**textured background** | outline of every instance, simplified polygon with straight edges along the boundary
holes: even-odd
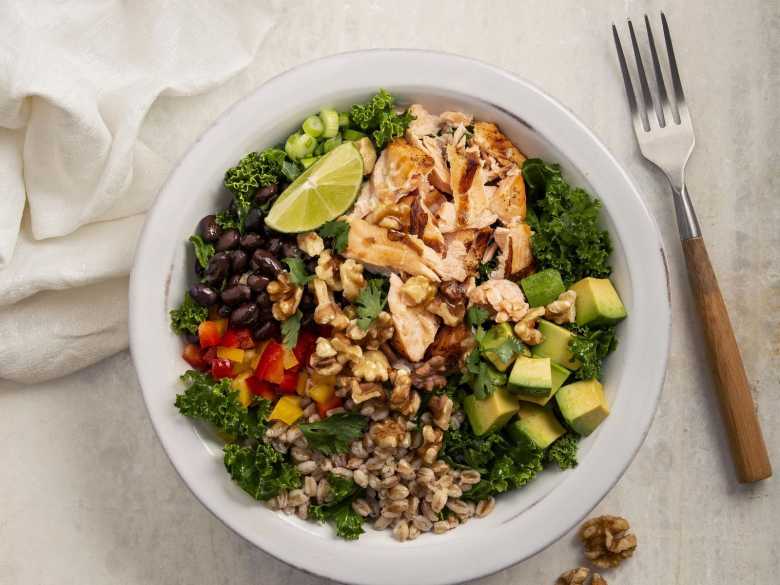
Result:
[[[596,510],[629,517],[639,537],[638,555],[607,577],[611,584],[643,585],[733,583],[765,585],[780,575],[779,478],[748,487],[737,486],[727,456],[688,289],[667,187],[657,173],[641,162],[633,139],[608,24],[664,9],[670,21],[698,140],[687,178],[733,320],[776,469],[780,475],[780,212],[777,205],[780,187],[780,115],[780,5],[775,1],[625,2],[479,2],[429,1],[355,2],[273,2],[277,23],[248,71],[214,94],[186,102],[202,123],[180,128],[176,135],[141,137],[151,146],[162,141],[176,143],[182,152],[225,107],[269,77],[292,66],[323,55],[360,48],[410,47],[446,50],[488,61],[533,81],[568,106],[594,130],[634,177],[661,226],[672,271],[674,310],[673,340],[664,396],[648,440],[625,476]],[[324,582],[290,568],[235,537],[192,497],[167,460],[150,426],[127,352],[65,379],[32,387],[0,383],[0,563],[0,584],[213,584],[218,583],[319,584]],[[577,564],[579,552],[571,534],[529,561],[481,581],[480,585],[553,583],[559,573]],[[178,116],[164,98],[155,104],[151,116]]]

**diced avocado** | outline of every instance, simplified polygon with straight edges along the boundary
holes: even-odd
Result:
[[[552,385],[552,366],[550,358],[531,358],[519,356],[515,362],[508,381],[508,388],[512,393],[521,397],[528,396],[542,398],[550,398]]]
[[[613,285],[609,279],[601,279],[586,277],[571,286],[571,290],[576,291],[576,321],[577,325],[596,324],[612,324],[625,318],[627,314],[624,306]]]
[[[521,400],[534,403],[544,407],[553,397],[568,378],[571,373],[570,371],[556,363],[551,363],[551,369],[552,385],[549,396],[543,397],[539,397],[524,395],[518,396]]]
[[[535,307],[544,306],[556,300],[561,293],[565,290],[560,273],[554,269],[546,269],[522,279],[520,283],[525,294],[527,300],[531,307]]]
[[[480,344],[482,349],[482,355],[492,363],[499,370],[504,373],[524,347],[520,341],[516,338],[513,330],[510,324],[506,322],[494,325],[486,334]],[[495,352],[509,341],[514,343],[514,347],[508,343],[506,348],[500,352]]]
[[[538,325],[538,330],[542,333],[543,339],[542,343],[532,347],[532,355],[539,357],[549,357],[552,361],[561,365],[570,370],[575,370],[579,368],[581,364],[576,361],[569,348],[569,342],[572,338],[573,334],[568,330],[555,324],[545,320],[539,320]]]
[[[566,432],[550,409],[530,404],[521,403],[518,413],[518,418],[508,425],[508,432],[511,438],[521,444],[528,438],[538,449],[545,449]]]
[[[499,429],[505,425],[517,411],[519,407],[517,398],[513,397],[505,388],[497,388],[491,395],[484,399],[478,399],[473,395],[465,396],[463,403],[464,409],[475,435],[481,436]]]
[[[601,383],[595,379],[572,383],[564,386],[556,393],[556,400],[561,413],[566,421],[573,430],[581,435],[586,436],[593,432],[598,426],[609,414],[609,407],[606,400]]]

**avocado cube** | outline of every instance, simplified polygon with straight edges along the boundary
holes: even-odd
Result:
[[[624,306],[613,285],[609,279],[599,279],[587,276],[570,287],[576,294],[575,306],[576,310],[576,321],[577,325],[596,324],[610,324],[615,323],[625,318],[627,314]]]
[[[576,432],[584,436],[590,435],[608,415],[610,411],[601,383],[595,379],[572,383],[564,386],[556,393],[556,400],[561,413],[569,426]]]
[[[509,436],[519,444],[524,444],[526,440],[530,440],[538,449],[545,449],[566,432],[550,409],[531,404],[521,403],[518,413],[518,418],[510,423],[507,429]]]
[[[561,293],[565,290],[560,273],[554,269],[546,269],[522,279],[520,283],[530,307],[535,307],[544,306],[556,300]]]
[[[523,401],[534,403],[544,407],[552,398],[569,377],[571,373],[570,371],[556,363],[551,364],[552,385],[549,396],[540,397],[525,395],[520,395],[519,398]]]
[[[482,355],[494,365],[500,372],[505,372],[515,359],[520,352],[520,349],[524,347],[520,341],[516,338],[513,329],[509,323],[501,323],[494,326],[488,331],[480,344],[482,349]],[[502,347],[507,341],[514,341],[514,347],[510,345],[507,350],[500,352],[495,351]]]
[[[513,397],[505,388],[497,388],[491,395],[483,399],[478,399],[473,395],[465,396],[463,403],[464,409],[475,435],[480,436],[496,431],[505,425],[517,411],[519,407],[517,398]]]
[[[552,381],[552,366],[550,358],[530,358],[520,355],[516,360],[509,377],[508,388],[514,395],[547,398],[551,397]]]
[[[579,368],[581,364],[576,361],[569,348],[569,341],[572,339],[573,335],[570,331],[560,326],[545,320],[539,320],[538,325],[538,330],[542,333],[543,339],[542,343],[532,347],[532,354],[537,357],[549,357],[552,361],[561,365],[570,370],[575,370]]]

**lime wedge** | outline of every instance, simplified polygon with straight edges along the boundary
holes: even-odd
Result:
[[[274,230],[285,233],[293,233],[313,230],[347,211],[354,201],[360,188],[363,176],[363,159],[352,143],[344,143],[334,149],[306,170],[279,196],[265,219],[265,223]]]

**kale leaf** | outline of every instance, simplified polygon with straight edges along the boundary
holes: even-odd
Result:
[[[408,110],[401,114],[397,114],[393,109],[394,97],[385,90],[381,88],[367,103],[353,105],[350,111],[350,118],[353,125],[366,132],[370,132],[378,149],[394,139],[403,135],[407,127],[414,118]]]
[[[301,324],[302,314],[300,310],[299,310],[293,315],[281,322],[281,333],[283,337],[283,344],[290,349],[296,347]]]
[[[283,259],[283,262],[288,266],[289,270],[290,282],[297,286],[305,286],[308,282],[314,278],[314,275],[309,274],[306,272],[306,268],[303,261],[298,258],[291,257]]]
[[[582,189],[573,187],[564,180],[559,165],[550,165],[539,159],[527,159],[522,170],[529,196],[529,209],[527,220],[534,233],[531,239],[534,256],[540,269],[554,268],[559,271],[566,287],[585,276],[604,278],[610,275],[611,269],[608,260],[612,247],[608,232],[598,226],[599,211],[602,204]]]
[[[170,311],[171,327],[177,333],[181,334],[187,332],[187,333],[196,334],[200,323],[207,319],[208,315],[208,309],[197,304],[188,293],[185,293],[182,304],[176,309]]]
[[[347,221],[333,220],[324,224],[319,228],[318,233],[323,239],[330,239],[334,251],[342,254],[347,247],[348,243],[350,225]]]
[[[323,420],[311,423],[300,424],[299,427],[303,433],[310,447],[317,450],[325,455],[333,455],[347,452],[351,442],[362,437],[368,422],[366,418],[358,414],[350,413],[337,413]]]
[[[231,229],[235,229],[239,230],[241,227],[240,223],[234,212],[230,209],[226,209],[216,214],[215,222],[224,230]]]
[[[578,465],[577,456],[579,436],[571,432],[567,432],[548,447],[545,456],[545,462],[554,462],[558,465],[560,469],[567,469],[575,467]]]
[[[189,370],[181,376],[182,382],[188,386],[183,393],[177,395],[175,405],[183,415],[208,422],[215,426],[217,430],[235,439],[246,438],[262,439],[265,428],[265,419],[270,409],[270,402],[256,398],[256,407],[247,410],[238,400],[238,391],[231,388],[229,379],[214,380],[210,375],[194,370]]]
[[[189,238],[189,240],[193,245],[197,261],[202,268],[206,268],[211,257],[215,252],[214,246],[212,244],[205,242],[199,235],[194,235]]]
[[[224,464],[232,479],[237,482],[240,487],[254,498],[258,500],[264,501],[276,496],[283,491],[295,489],[301,487],[301,479],[299,473],[295,467],[286,461],[284,455],[275,450],[272,446],[261,442],[255,447],[243,446],[233,443],[224,446]]]
[[[575,334],[569,342],[569,348],[576,360],[582,364],[580,368],[574,372],[574,378],[578,380],[600,379],[603,361],[610,353],[616,349],[618,343],[615,325],[599,327],[595,326],[578,326],[574,325],[569,328]]]
[[[387,300],[388,283],[387,279],[377,278],[375,279],[369,279],[365,286],[361,290],[356,300],[358,320],[357,321],[358,326],[365,331],[369,328],[371,324],[385,307]]]
[[[325,504],[309,506],[309,518],[323,522],[330,522],[334,524],[337,535],[348,540],[356,540],[364,531],[362,527],[363,518],[352,509],[352,503],[359,493],[359,487],[352,480],[329,473],[328,482],[330,489],[330,500]]]
[[[236,166],[227,170],[224,179],[224,185],[233,195],[236,207],[238,226],[242,228],[247,214],[251,206],[255,192],[261,187],[279,183],[286,176],[285,171],[286,154],[283,150],[276,148],[269,148],[259,152],[251,152],[243,157]]]

